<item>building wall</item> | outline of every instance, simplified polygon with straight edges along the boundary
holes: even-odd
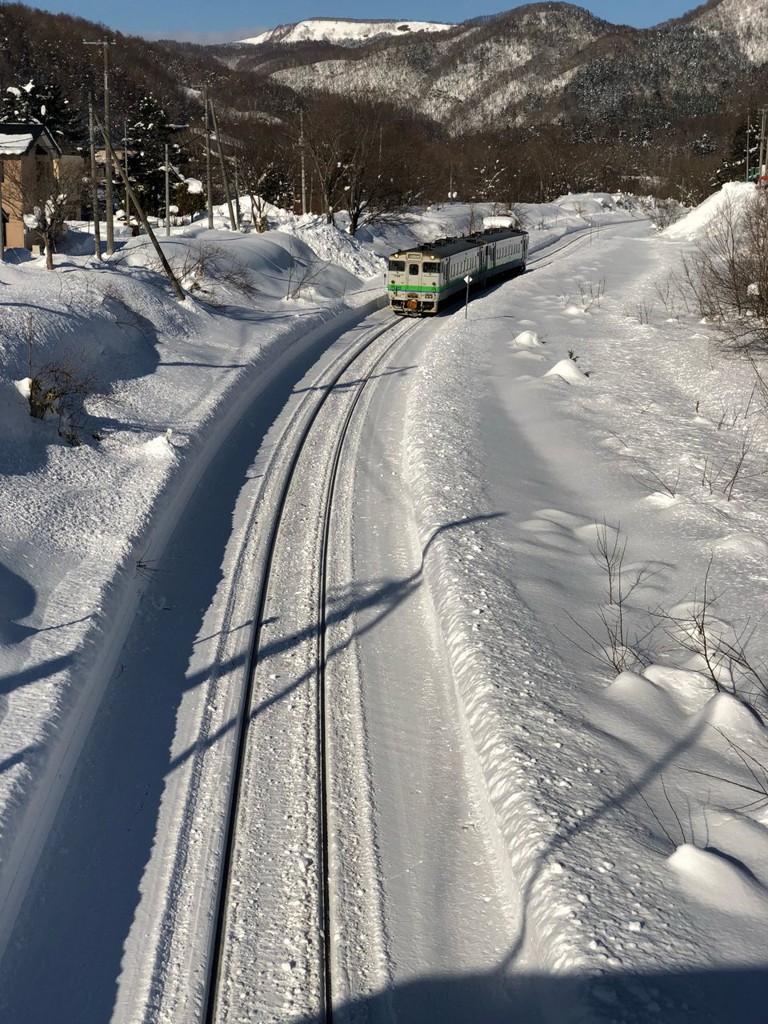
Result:
[[[5,227],[6,234],[5,241],[6,247],[25,247],[25,229],[22,218],[23,211],[22,164],[22,157],[4,157],[3,162],[2,205],[9,219]]]
[[[40,245],[40,240],[35,231],[26,228],[23,221],[23,214],[32,212],[35,205],[39,205],[52,194],[56,184],[54,160],[49,155],[30,154],[23,156],[7,156],[2,159],[4,175],[2,186],[2,205],[9,218],[6,227],[5,247],[25,247],[31,249],[33,245]],[[82,166],[81,157],[76,157],[78,164]]]

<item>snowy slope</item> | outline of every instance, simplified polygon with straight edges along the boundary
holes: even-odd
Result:
[[[738,47],[748,60],[755,64],[762,64],[768,61],[768,41],[759,26],[764,25],[768,16],[768,0],[721,0],[719,4],[713,5],[693,20],[707,33],[717,39],[724,37],[734,40]]]
[[[359,45],[377,38],[388,36],[402,36],[410,33],[427,32],[440,32],[455,28],[453,24],[443,23],[412,21],[325,19],[305,19],[295,24],[280,25],[255,37],[240,40],[240,42],[256,45],[271,43],[287,44],[310,41],[317,42],[326,42],[343,45]]]
[[[768,427],[750,367],[722,357],[714,333],[678,301],[669,277],[718,211],[716,199],[660,237],[631,197],[588,194],[524,210],[534,242],[528,273],[427,324],[418,350],[402,351],[378,407],[378,429],[361,442],[369,479],[361,507],[367,557],[383,559],[380,602],[389,610],[395,570],[424,573],[416,617],[391,626],[414,647],[413,621],[425,622],[433,647],[400,650],[389,636],[387,679],[377,679],[375,648],[361,659],[426,760],[411,784],[430,802],[431,764],[410,712],[409,672],[424,674],[424,691],[440,695],[441,733],[467,793],[442,790],[433,814],[462,815],[459,827],[479,832],[456,845],[449,886],[475,904],[454,969],[438,959],[451,943],[409,949],[401,933],[398,957],[376,969],[396,982],[356,997],[354,1010],[383,1014],[396,1002],[408,1020],[426,1020],[428,1000],[459,1008],[472,993],[509,992],[532,1020],[558,1022],[760,1023],[764,1017],[768,915],[768,737],[743,700],[764,710],[765,631],[750,628],[768,612],[768,504],[763,481]],[[200,270],[199,249],[211,236],[197,228],[164,243],[194,290],[184,305],[174,304],[139,238],[109,264],[62,256],[50,275],[35,261],[2,268],[7,326],[2,339],[0,636],[0,898],[3,906],[0,1017],[67,1024],[194,1019],[197,996],[179,882],[215,829],[212,807],[220,786],[199,769],[222,746],[230,665],[214,659],[241,635],[252,611],[231,620],[229,588],[247,566],[248,506],[279,436],[281,413],[258,388],[301,345],[330,346],[339,313],[349,321],[383,290],[377,255],[321,223],[273,211],[274,230],[262,237],[214,233],[219,271]],[[424,868],[452,851],[415,833],[381,844],[390,937],[439,897],[439,879]],[[66,422],[84,443],[74,448],[58,435],[56,419],[32,420],[17,381],[65,359],[86,385],[83,413]],[[709,572],[711,633],[743,644],[757,675],[723,669],[721,692],[685,636]],[[456,203],[362,235],[380,256],[418,239],[467,231],[477,211]],[[25,890],[67,780],[92,772],[118,825],[98,817],[81,790],[67,800],[83,831],[55,837],[27,900]],[[292,976],[294,951],[285,947],[284,961],[264,965],[287,1021],[301,980]],[[620,667],[602,649],[615,611],[618,564],[626,629]],[[377,717],[359,727],[372,762],[387,764],[388,736],[371,732]],[[97,713],[110,724],[81,764],[76,756]],[[237,466],[240,448],[274,420],[255,461]],[[376,778],[345,777],[350,802],[364,800]],[[172,803],[191,781],[200,788],[192,815]],[[251,851],[255,872],[272,858],[267,835]],[[388,428],[401,438],[378,459],[374,445]],[[136,644],[115,663],[137,607]],[[385,494],[398,510],[377,549],[377,522],[389,521]],[[747,458],[729,490],[729,475],[747,438]],[[415,886],[423,874],[437,887],[431,895]],[[286,733],[286,747],[299,750],[305,737]],[[201,742],[198,722],[206,721],[213,742]],[[112,692],[101,710],[98,701],[111,674]],[[471,862],[486,842],[482,872]],[[611,577],[600,549],[615,554]],[[286,398],[302,391],[286,378]]]

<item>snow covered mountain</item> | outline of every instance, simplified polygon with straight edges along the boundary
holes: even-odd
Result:
[[[270,44],[291,44],[301,42],[328,42],[338,45],[355,46],[388,36],[400,36],[417,32],[442,32],[454,28],[454,24],[414,21],[370,20],[315,18],[305,20],[295,24],[280,25],[257,36],[242,40],[242,43],[255,45]]]
[[[470,20],[456,26],[429,23],[314,20],[280,27],[250,41],[254,47],[240,47],[244,67],[267,74],[274,82],[298,91],[318,88],[342,94],[361,93],[383,99],[407,95],[409,105],[458,133],[486,126],[569,121],[579,112],[589,111],[603,123],[626,124],[628,115],[659,127],[680,117],[699,118],[712,116],[768,58],[768,40],[762,30],[768,15],[768,0],[713,0],[684,16],[647,30],[614,25],[571,3],[534,3],[488,18]]]
[[[713,38],[727,40],[736,44],[746,58],[753,64],[761,64],[768,61],[768,37],[763,29],[768,21],[768,0],[713,0],[711,2],[693,12],[692,22]]]

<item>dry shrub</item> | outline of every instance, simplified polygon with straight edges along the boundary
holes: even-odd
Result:
[[[693,295],[699,314],[719,328],[726,343],[734,351],[750,354],[768,352],[768,193],[760,189],[742,205],[729,200],[724,203],[721,214],[709,227],[704,239],[698,243],[695,252],[684,262],[684,279]]]

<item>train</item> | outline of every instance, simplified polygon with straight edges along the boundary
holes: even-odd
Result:
[[[395,313],[405,315],[425,315],[437,313],[451,299],[466,292],[468,276],[472,286],[478,286],[503,276],[525,272],[529,237],[526,231],[516,227],[510,218],[487,218],[482,230],[464,236],[440,238],[413,248],[392,253],[388,258],[387,287],[390,307]]]

